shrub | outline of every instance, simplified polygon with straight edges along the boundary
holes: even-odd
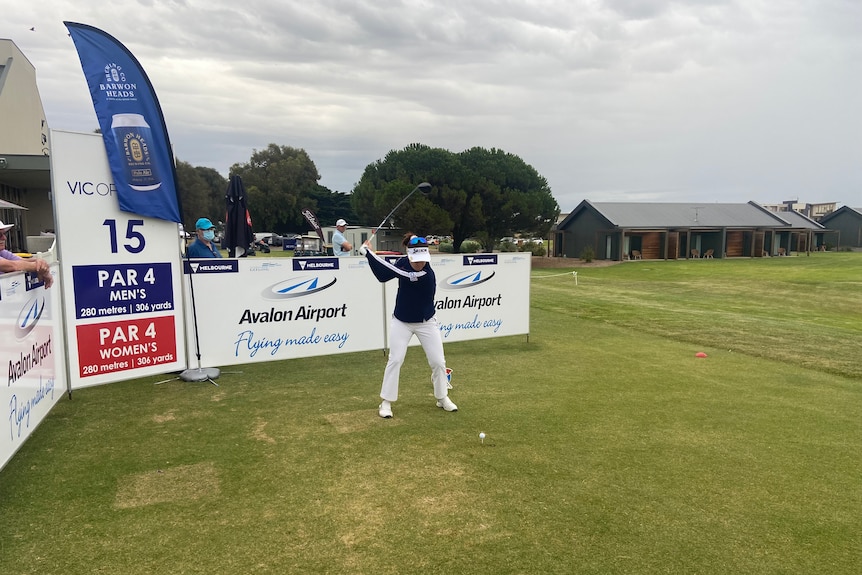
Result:
[[[518,251],[518,246],[514,243],[510,241],[504,241],[499,244],[499,251],[504,252],[513,252]]]
[[[443,253],[453,253],[453,244],[450,242],[441,242],[438,246],[438,252]]]
[[[460,248],[460,253],[475,253],[481,251],[482,245],[477,241],[468,239],[462,242]]]
[[[592,262],[595,257],[595,252],[593,246],[585,246],[580,254],[580,258],[587,263]]]
[[[531,242],[525,242],[521,247],[521,252],[529,252],[535,256],[544,256],[546,252],[546,247],[545,249],[544,243],[540,244]]]

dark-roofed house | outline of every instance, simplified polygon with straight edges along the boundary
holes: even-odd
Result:
[[[758,257],[816,249],[823,240],[823,226],[796,212],[774,213],[753,202],[730,204],[591,202],[585,199],[557,226],[554,256],[578,258],[590,246],[598,259],[608,260],[641,259],[678,259],[708,255],[712,257]]]
[[[788,252],[792,251],[803,252],[811,250],[817,251],[825,247],[825,239],[828,233],[824,226],[818,222],[798,212],[792,211],[787,211],[772,214],[787,222],[787,227],[776,229],[774,233],[778,238],[778,247],[786,247]]]
[[[833,236],[837,247],[845,246],[850,247],[862,247],[862,208],[852,208],[845,206],[822,218],[820,223],[830,230],[837,232]]]

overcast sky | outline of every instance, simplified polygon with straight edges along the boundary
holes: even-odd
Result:
[[[92,132],[98,125],[74,45],[62,22],[66,20],[93,25],[120,39],[142,64],[156,89],[178,159],[222,172],[271,143],[305,149],[320,171],[322,186],[349,193],[367,165],[414,142],[458,152],[475,146],[500,149],[519,156],[545,177],[564,213],[582,201],[779,202],[786,200],[862,205],[862,3],[858,0],[160,0],[16,0],[0,22],[0,37],[12,39],[34,65],[45,112],[52,129]]]

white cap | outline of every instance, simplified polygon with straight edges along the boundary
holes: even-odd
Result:
[[[9,229],[15,225],[13,224],[4,224],[1,220],[0,222],[0,231],[5,231]]]
[[[430,262],[431,260],[429,249],[426,247],[411,247],[407,249],[407,253],[409,261],[414,262]]]
[[[346,221],[344,219],[340,219],[335,223],[336,227],[342,226],[346,226],[348,225]]]

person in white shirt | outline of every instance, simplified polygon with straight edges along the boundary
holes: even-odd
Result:
[[[336,231],[333,235],[332,239],[333,245],[333,252],[335,256],[351,256],[352,244],[346,240],[343,234],[346,231],[347,223],[344,219],[339,219],[336,223]]]

